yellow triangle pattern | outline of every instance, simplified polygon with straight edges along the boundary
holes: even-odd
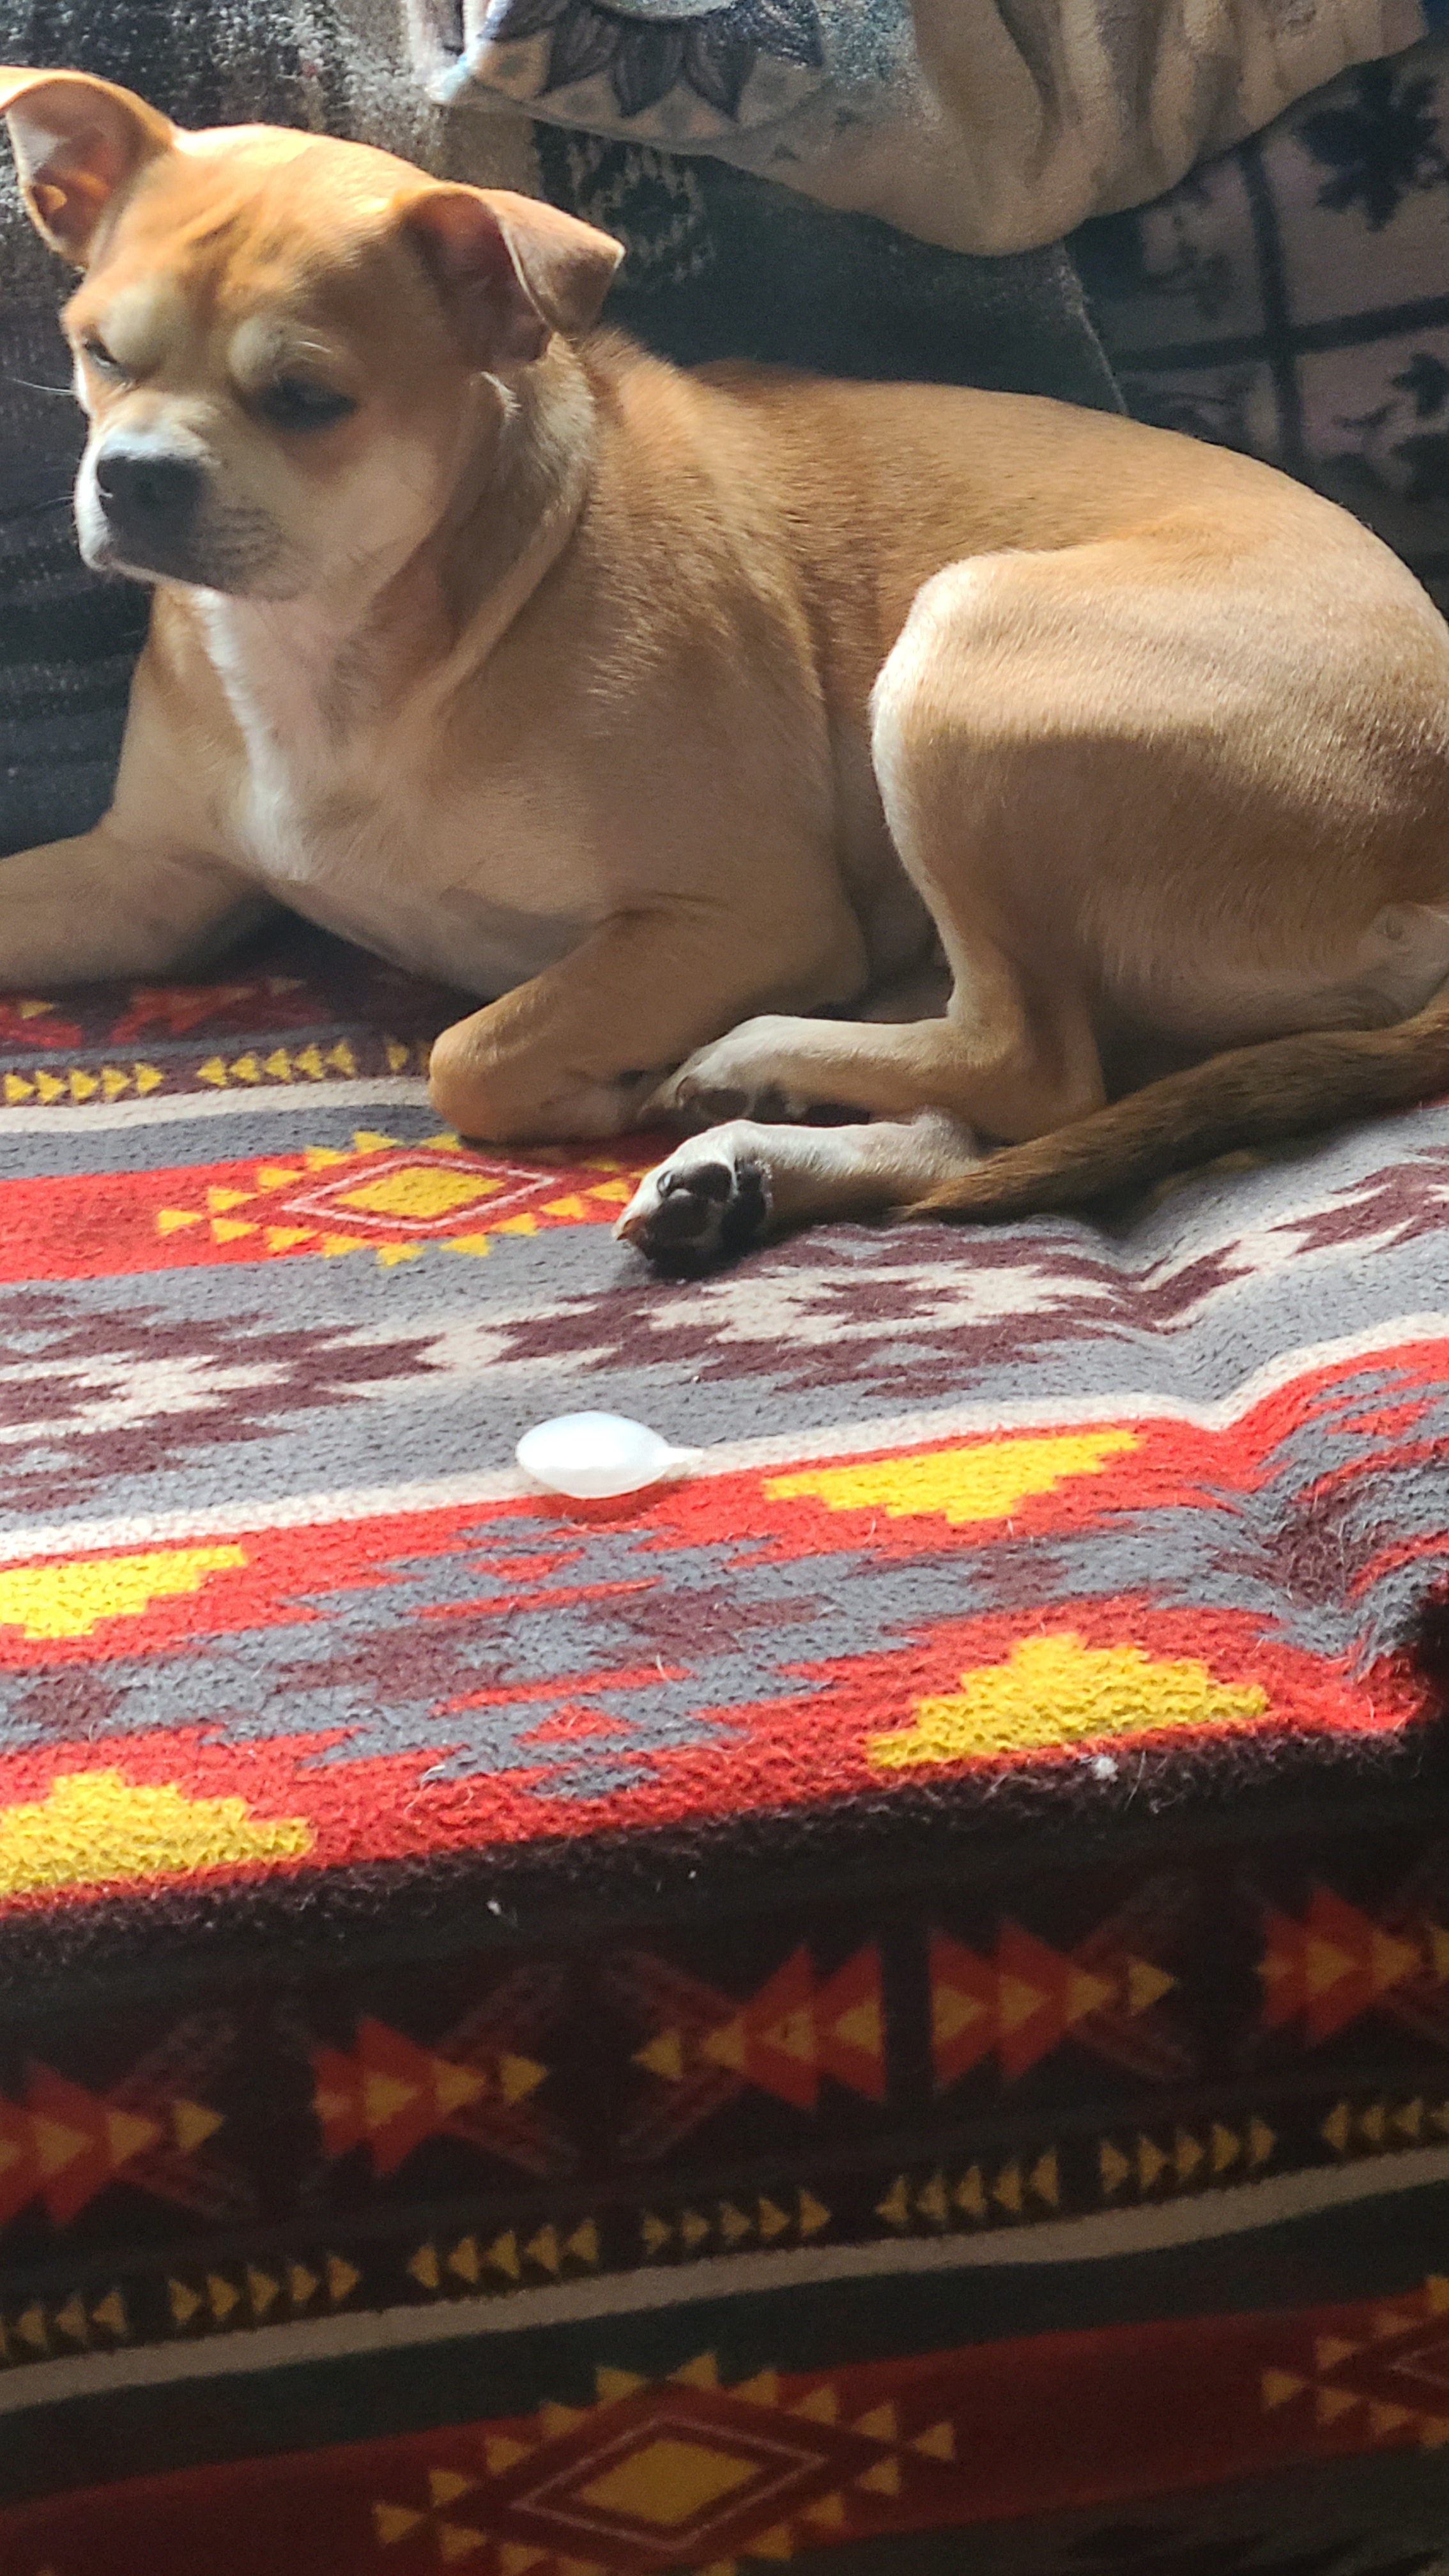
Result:
[[[165,1075],[153,1066],[135,1062],[128,1072],[116,1066],[105,1066],[96,1071],[73,1067],[64,1075],[40,1070],[32,1078],[9,1072],[3,1078],[3,1095],[6,1105],[19,1106],[37,1099],[44,1106],[63,1098],[78,1105],[99,1093],[108,1103],[132,1091],[142,1097],[164,1084]]]
[[[1325,2431],[1362,2408],[1370,2441],[1395,2441],[1407,2433],[1423,2448],[1437,2448],[1449,2440],[1449,2418],[1420,2411],[1410,2403],[1335,2381],[1332,2374],[1356,2363],[1376,2343],[1392,2343],[1449,2314],[1449,2279],[1430,2275],[1418,2293],[1376,2312],[1366,2334],[1357,2341],[1330,2334],[1314,2338],[1311,2378],[1306,2360],[1295,2370],[1279,2366],[1264,2369],[1259,2385],[1264,2411],[1273,2411],[1310,2399],[1316,2425]],[[1405,2365],[1405,2397],[1410,2391],[1409,2364]],[[1390,2353],[1387,2364],[1393,2373],[1395,2357]],[[1355,2440],[1361,2445],[1363,2436],[1355,2426]]]
[[[1221,1683],[1196,1659],[1153,1659],[1137,1647],[1091,1648],[1069,1633],[1022,1640],[1004,1662],[963,1671],[959,1690],[916,1701],[910,1727],[870,1739],[870,1759],[880,1768],[898,1769],[945,1763],[1043,1746],[1164,1729],[1243,1724],[1264,1714],[1269,1703],[1260,1685]]]
[[[957,2178],[940,2169],[922,2184],[903,2174],[897,2177],[875,2211],[897,2233],[906,2234],[922,2223],[937,2231],[949,2227],[957,2213],[978,2225],[989,2220],[997,2209],[1014,2221],[1030,2213],[1033,2203],[1052,2211],[1060,2205],[1061,2179],[1058,2151],[1051,2147],[1032,2159],[1013,2158],[994,2170],[978,2161]]]
[[[163,1207],[155,1215],[156,1231],[164,1238],[208,1221],[211,1239],[226,1244],[262,1233],[267,1253],[280,1254],[303,1246],[327,1259],[367,1251],[384,1270],[418,1260],[429,1245],[474,1258],[487,1257],[498,1234],[533,1235],[539,1231],[539,1215],[528,1210],[476,1230],[422,1241],[400,1237],[391,1241],[324,1229],[318,1221],[295,1226],[263,1225],[259,1213],[241,1217],[231,1213],[262,1195],[297,1186],[311,1172],[337,1168],[357,1158],[407,1152],[403,1141],[375,1130],[354,1130],[352,1151],[334,1147],[305,1149],[302,1165],[258,1164],[250,1189],[221,1184],[207,1188],[205,1208]],[[219,1056],[200,1068],[198,1078],[220,1088],[269,1080],[323,1079],[327,1065],[340,1072],[356,1069],[349,1050],[341,1043],[323,1059],[315,1046],[291,1055],[281,1047],[261,1061],[246,1055],[227,1065]],[[432,1213],[437,1175],[413,1167],[371,1181],[360,1172],[355,1197],[345,1192],[339,1203],[386,1215]],[[605,1179],[545,1205],[544,1213],[563,1220],[586,1221],[632,1196],[633,1182]],[[461,1152],[461,1140],[449,1130],[420,1141],[428,1153]],[[471,1196],[485,1197],[506,1187],[504,1180],[479,1173]],[[417,1207],[394,1204],[410,1190],[425,1193]],[[617,1170],[617,1158],[596,1158],[599,1170]],[[388,1194],[373,1205],[366,1194],[369,1189]],[[557,1159],[535,1148],[540,1164]],[[136,1068],[136,1089],[147,1088]],[[57,1096],[66,1086],[55,1082]]]
[[[157,1599],[198,1592],[213,1573],[244,1567],[248,1558],[238,1544],[85,1559],[63,1559],[0,1570],[0,1627],[18,1627],[29,1642],[87,1636],[104,1620],[142,1615]]]
[[[646,2254],[654,2258],[675,2247],[692,2254],[713,2236],[724,2249],[733,2253],[753,2238],[764,2244],[778,2244],[793,2231],[801,2243],[808,2243],[831,2223],[832,2210],[805,2187],[796,2191],[792,2209],[763,2195],[748,2204],[726,2200],[715,2205],[713,2217],[694,2209],[682,2210],[671,2220],[647,2211],[640,2219],[640,2233]]]
[[[29,1893],[44,1889],[153,1879],[164,1875],[192,1874],[240,1862],[294,1860],[313,1848],[314,1830],[304,1818],[257,1820],[241,1797],[193,1798],[174,1784],[138,1785],[112,1769],[60,1775],[43,1801],[0,1809],[0,1893]]]
[[[895,1517],[943,1516],[952,1526],[1001,1518],[1033,1495],[1049,1492],[1071,1477],[1099,1472],[1111,1456],[1138,1448],[1139,1436],[1124,1428],[1113,1427],[1087,1433],[1034,1437],[1009,1436],[896,1459],[810,1470],[768,1480],[763,1490],[770,1499],[816,1499],[832,1511],[873,1510]]]
[[[1141,2194],[1204,2186],[1216,2178],[1259,2173],[1272,2161],[1278,2143],[1277,2134],[1255,2114],[1242,2129],[1231,2129],[1222,2123],[1213,2123],[1200,2135],[1180,2127],[1162,2141],[1140,2133],[1126,2150],[1108,2137],[1098,2141],[1097,2164],[1102,2197],[1111,2200],[1134,2180]]]
[[[1399,2144],[1414,2146],[1427,2142],[1431,2133],[1449,2139],[1449,2099],[1436,2102],[1417,2096],[1399,2103],[1379,2097],[1363,2105],[1340,2100],[1322,2122],[1319,2133],[1339,2157],[1346,2159],[1395,2150]]]
[[[89,2293],[73,2289],[63,2302],[48,2310],[38,2302],[29,2305],[7,2328],[0,2320],[0,2363],[12,2357],[7,2348],[9,2336],[14,2335],[27,2352],[44,2356],[61,2349],[95,2349],[96,2329],[113,2345],[126,2341],[130,2333],[130,2322],[121,2290],[114,2288],[88,2306]]]

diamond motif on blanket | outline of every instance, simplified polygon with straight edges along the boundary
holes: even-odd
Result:
[[[491,1225],[558,1191],[557,1176],[506,1164],[492,1164],[485,1170],[460,1161],[455,1154],[421,1151],[380,1157],[360,1176],[355,1174],[290,1194],[274,1203],[282,1216],[306,1219],[359,1235],[440,1240],[485,1223]]]

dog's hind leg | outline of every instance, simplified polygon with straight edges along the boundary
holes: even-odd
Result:
[[[933,919],[953,984],[944,1012],[903,1025],[756,1017],[697,1050],[659,1090],[654,1105],[686,1120],[733,1119],[779,1097],[795,1108],[828,1103],[890,1122],[909,1138],[921,1111],[942,1112],[957,1140],[962,1205],[982,1196],[969,1139],[1011,1147],[1089,1122],[1108,1097],[1100,1043],[1114,1043],[1113,1084],[1135,1087],[1133,1048],[1180,1061],[1303,1029],[1352,1025],[1409,1011],[1444,974],[1440,833],[1445,753],[1441,644],[1428,651],[1392,568],[1390,607],[1408,640],[1389,656],[1373,595],[1348,636],[1312,617],[1313,589],[1269,512],[1256,550],[1226,548],[1213,515],[1188,508],[1122,539],[959,562],[923,585],[873,692],[871,750],[886,820],[903,867]],[[894,1197],[894,1149],[850,1128],[817,1148],[761,1125],[744,1155],[776,1223],[874,1211]],[[631,1237],[653,1245],[665,1224],[700,1245],[738,1238],[704,1204],[738,1164],[738,1129],[727,1151],[698,1136],[652,1177],[653,1210],[631,1210]]]
[[[943,1113],[926,1111],[912,1119],[828,1127],[768,1125],[738,1118],[688,1140],[643,1179],[615,1231],[661,1268],[682,1272],[698,1271],[745,1250],[774,1231],[829,1217],[884,1215],[958,1179],[978,1158],[971,1132]]]
[[[769,1015],[750,1018],[692,1054],[657,1091],[650,1107],[688,1123],[830,1104],[886,1119],[911,1119],[926,1108],[1004,1142],[1063,1124],[1101,1105],[1105,1090],[1096,1039],[1060,897],[1022,901],[1022,886],[1041,876],[1040,850],[1072,830],[1082,785],[1073,779],[1064,817],[1040,791],[1050,751],[1049,711],[1023,733],[1010,674],[992,669],[978,629],[991,640],[1002,623],[1030,628],[1027,577],[1014,561],[983,585],[975,567],[963,567],[965,602],[929,583],[877,681],[872,708],[872,759],[895,849],[936,927],[944,971],[924,980],[915,1006],[927,1016],[899,1018],[889,998],[854,1021]],[[1031,916],[1053,919],[1046,935]]]

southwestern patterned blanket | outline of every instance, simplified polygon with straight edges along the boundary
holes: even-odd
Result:
[[[0,1020],[6,1218],[0,1265],[0,2355],[0,2547],[5,2574],[403,2576],[460,2561],[484,2576],[709,2576],[800,2556],[829,2576],[1429,2576],[1449,2513],[1449,2294],[1432,2253],[1449,2217],[1449,1770],[1440,1722],[1449,1549],[1442,1240],[1449,1116],[1443,1105],[1179,1187],[1106,1223],[815,1233],[692,1286],[650,1279],[609,1229],[652,1145],[500,1156],[468,1151],[429,1113],[419,1067],[450,1000],[301,929],[242,958],[214,985],[14,997]],[[696,1474],[614,1505],[570,1506],[524,1491],[510,1452],[529,1421],[590,1405],[628,1411],[704,1453]]]
[[[269,1876],[869,1798],[949,1777],[966,1800],[1002,1766],[1090,1747],[1089,1771],[1109,1784],[1176,1739],[1242,1746],[1402,1731],[1429,1707],[1425,1618],[1449,1567],[1442,1242],[1449,1118],[1437,1107],[1166,1192],[1105,1230],[1056,1219],[986,1231],[825,1229],[699,1284],[661,1283],[612,1237],[611,1223],[658,1140],[499,1157],[465,1151],[428,1109],[419,1072],[443,998],[308,932],[212,985],[5,1001],[4,1442],[0,1590],[0,1881],[17,1900],[142,1872]],[[593,1404],[644,1418],[704,1457],[699,1473],[622,1504],[560,1507],[523,1491],[511,1450],[531,1420]]]

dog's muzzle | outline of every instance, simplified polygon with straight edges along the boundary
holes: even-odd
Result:
[[[117,557],[140,568],[162,571],[181,570],[192,551],[207,490],[205,470],[195,459],[165,448],[125,444],[116,440],[100,447],[93,462],[94,486],[109,542]]]

